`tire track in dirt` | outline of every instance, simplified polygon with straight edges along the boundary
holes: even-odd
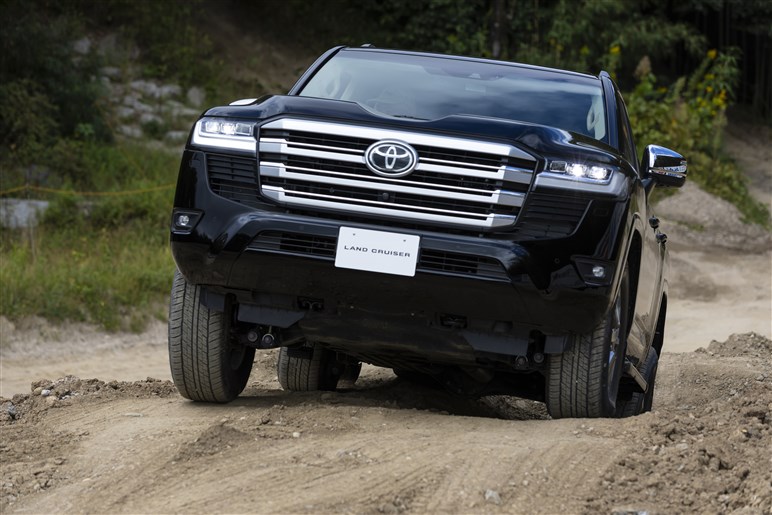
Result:
[[[578,421],[508,421],[387,407],[379,400],[355,391],[350,396],[337,394],[335,406],[309,404],[317,395],[295,395],[264,392],[226,407],[195,404],[176,399],[116,399],[108,403],[84,398],[45,414],[45,424],[58,427],[70,434],[85,435],[64,466],[64,475],[76,479],[50,492],[41,492],[25,506],[30,511],[141,512],[151,511],[366,512],[381,510],[444,512],[483,506],[485,489],[498,490],[507,503],[520,504],[518,484],[526,477],[534,478],[526,496],[540,495],[575,473],[576,466],[563,467],[564,462],[580,463],[578,456],[603,449],[603,438],[592,438],[576,446]],[[533,467],[534,460],[550,471],[547,477]],[[61,499],[78,499],[77,504],[62,504]],[[283,396],[287,402],[275,404]]]
[[[343,392],[288,393],[265,387],[271,366],[263,361],[244,397],[226,405],[191,403],[180,398],[168,382],[107,383],[70,378],[52,386],[52,400],[41,395],[19,396],[2,402],[2,414],[17,413],[0,420],[0,451],[3,495],[0,504],[3,513],[201,513],[224,512],[279,513],[550,513],[611,512],[620,509],[655,512],[718,512],[749,505],[758,513],[772,509],[769,451],[772,447],[772,342],[760,335],[742,335],[689,354],[663,354],[654,412],[630,419],[544,420],[544,407],[529,401],[504,398],[471,401],[405,382],[377,369],[366,368],[360,386]]]

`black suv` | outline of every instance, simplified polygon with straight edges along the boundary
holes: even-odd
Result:
[[[490,60],[369,48],[335,47],[320,57],[287,94],[242,100],[209,110],[195,123],[182,158],[171,223],[171,247],[178,269],[171,292],[169,347],[173,380],[183,396],[198,401],[229,402],[243,391],[253,365],[255,349],[279,348],[278,379],[285,390],[330,390],[356,380],[363,362],[389,368],[406,379],[430,379],[462,395],[511,394],[545,401],[552,417],[601,417],[633,415],[650,409],[667,308],[667,248],[647,199],[655,186],[681,186],[686,177],[686,161],[674,151],[648,145],[639,164],[623,99],[607,72],[596,76]]]

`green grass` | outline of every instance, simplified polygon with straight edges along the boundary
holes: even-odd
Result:
[[[163,317],[174,270],[168,242],[168,226],[173,196],[173,187],[153,191],[155,186],[175,183],[180,156],[165,151],[148,149],[139,145],[120,146],[76,145],[70,149],[80,164],[80,175],[65,181],[59,188],[95,191],[109,195],[87,195],[39,193],[39,197],[52,201],[40,225],[20,230],[0,230],[0,313],[12,319],[33,315],[60,321],[67,320],[91,322],[110,330],[141,330],[151,317]]]
[[[82,232],[41,227],[33,232],[4,232],[0,249],[3,265],[0,269],[0,304],[3,314],[13,319],[28,315],[35,315],[54,320],[70,320],[96,323],[109,330],[141,330],[150,316],[160,316],[171,285],[174,268],[168,245],[146,241],[139,232],[131,229],[105,230]]]

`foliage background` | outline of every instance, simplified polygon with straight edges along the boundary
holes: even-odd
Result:
[[[749,222],[769,225],[769,211],[749,197],[743,176],[723,153],[721,143],[727,108],[736,102],[756,114],[762,123],[772,124],[772,3],[767,0],[333,0],[166,0],[157,2],[126,0],[0,0],[0,196],[19,195],[22,186],[71,191],[65,195],[25,189],[21,195],[53,202],[41,225],[20,230],[0,229],[0,314],[13,317],[35,314],[51,318],[95,321],[109,328],[140,328],[148,316],[161,316],[173,269],[166,241],[172,190],[155,188],[175,181],[180,148],[167,149],[151,141],[129,142],[117,136],[105,88],[97,78],[101,66],[119,66],[140,77],[205,88],[210,105],[282,90],[273,74],[278,69],[295,76],[321,52],[336,44],[362,44],[497,58],[588,72],[609,71],[625,92],[639,150],[651,142],[680,150],[690,161],[690,176],[707,190],[736,203]],[[120,43],[111,53],[76,53],[74,43],[87,35],[91,40],[113,35]],[[261,66],[275,53],[279,62],[265,71]]]

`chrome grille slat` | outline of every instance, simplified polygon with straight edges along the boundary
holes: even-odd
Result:
[[[379,215],[396,219],[457,225],[467,228],[497,229],[512,226],[525,200],[536,162],[533,157],[514,146],[479,140],[310,120],[279,119],[262,126],[259,133],[259,172],[262,196],[286,205],[306,209],[320,208],[365,215]],[[365,164],[365,151],[371,144],[386,139],[402,141],[414,147],[418,153],[418,164],[411,174],[400,178],[384,177],[372,173]]]
[[[416,209],[412,206],[403,206],[367,201],[348,202],[353,199],[342,197],[330,197],[319,195],[292,192],[292,196],[288,195],[281,187],[264,186],[263,191],[264,195],[279,202],[284,202],[303,207],[325,209],[369,215],[373,214],[405,219],[405,212],[397,208],[403,207],[409,210]],[[498,214],[476,215],[471,213],[445,212],[438,210],[430,213],[426,213],[422,211],[408,211],[408,219],[420,221],[447,223],[468,227],[483,227],[498,228],[511,226],[515,220],[515,216]]]
[[[482,196],[473,194],[466,191],[448,191],[444,189],[416,187],[414,182],[412,186],[405,186],[411,182],[392,179],[381,180],[376,176],[359,179],[355,179],[329,176],[324,173],[301,173],[305,171],[315,171],[307,169],[299,169],[295,167],[287,167],[280,163],[261,163],[260,172],[262,177],[273,177],[324,184],[358,187],[380,191],[384,193],[399,192],[443,198],[463,200],[488,204],[497,204],[518,207],[522,206],[524,195],[519,193],[499,190],[491,192],[483,192]],[[348,175],[340,173],[335,175]]]

